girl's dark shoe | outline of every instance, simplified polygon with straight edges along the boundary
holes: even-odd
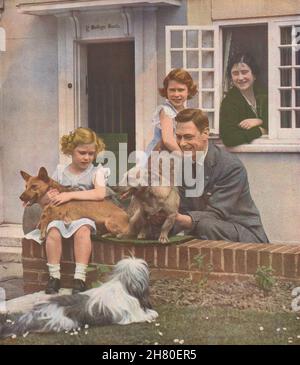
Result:
[[[74,279],[73,283],[73,287],[72,294],[77,294],[81,292],[83,292],[88,289],[87,288],[86,285],[84,281],[79,279]]]
[[[47,285],[45,289],[45,293],[48,294],[57,294],[60,288],[60,279],[55,278],[51,276],[50,277],[48,281]]]

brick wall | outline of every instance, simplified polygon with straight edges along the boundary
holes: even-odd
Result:
[[[177,245],[135,245],[131,243],[113,244],[94,240],[91,260],[91,264],[100,264],[113,265],[125,256],[131,255],[145,259],[151,269],[152,278],[167,277],[189,277],[197,279],[206,274],[210,264],[211,269],[210,278],[235,279],[245,279],[254,274],[258,266],[272,266],[274,270],[274,276],[300,282],[300,246],[280,244],[250,244],[219,241],[204,241],[196,239]],[[46,263],[45,247],[38,244],[34,241],[23,239],[22,244],[22,257],[24,277],[24,292],[29,293],[44,289],[48,278],[48,273]],[[63,249],[61,266],[62,278],[62,287],[71,287],[74,273],[75,265],[73,261],[73,242],[71,238],[63,241]],[[201,269],[195,265],[194,258],[199,255],[203,256],[203,265]],[[89,272],[87,278],[88,284],[96,280],[96,272]]]

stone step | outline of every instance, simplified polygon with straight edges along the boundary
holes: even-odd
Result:
[[[1,281],[10,279],[11,278],[19,278],[23,276],[23,270],[22,263],[18,262],[0,262],[0,287],[1,285]]]
[[[21,263],[22,255],[22,247],[16,247],[12,246],[10,247],[4,246],[0,246],[0,263],[6,262],[4,263],[12,262]]]
[[[4,224],[0,224],[0,247],[21,247],[21,243],[24,236],[21,224],[10,224],[2,223]]]

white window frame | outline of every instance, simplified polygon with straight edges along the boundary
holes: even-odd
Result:
[[[166,26],[166,75],[171,71],[171,51],[183,51],[183,68],[190,72],[198,72],[199,78],[198,77],[199,83],[198,87],[200,92],[194,98],[198,97],[198,101],[199,105],[202,105],[202,92],[214,92],[214,107],[210,109],[203,109],[205,112],[214,112],[214,128],[210,128],[210,132],[215,135],[218,135],[219,125],[219,112],[220,98],[219,87],[220,83],[218,62],[219,58],[219,28],[215,26]],[[187,58],[186,55],[187,51],[194,51],[198,49],[199,55],[199,62],[201,62],[201,56],[203,51],[214,52],[213,60],[214,66],[211,68],[188,68],[186,62]],[[199,31],[199,37],[198,41],[201,46],[202,31],[213,31],[214,35],[213,40],[213,48],[207,48],[202,47],[196,48],[188,48],[186,42],[186,30],[192,31],[195,30]],[[171,48],[171,31],[183,31],[183,48]],[[201,87],[202,83],[202,72],[214,72],[214,79],[213,88],[204,89]]]
[[[279,50],[280,48],[278,40],[280,40],[280,27],[287,26],[300,25],[299,17],[293,21],[287,20],[278,20],[270,22],[269,29],[270,37],[269,46],[270,60],[269,60],[271,68],[269,75],[270,78],[272,74],[273,86],[275,82],[278,87],[271,90],[274,103],[273,108],[270,108],[271,114],[271,118],[276,121],[278,121],[275,127],[271,138],[284,139],[298,140],[300,143],[300,128],[280,128],[278,119],[280,119],[280,110],[292,110],[292,119],[293,125],[295,122],[294,110],[299,110],[300,112],[300,107],[295,107],[286,108],[280,107],[280,94],[279,90],[284,88],[280,86],[280,75],[279,68],[284,68],[284,66],[280,66],[279,62],[274,62],[280,59],[280,55]],[[286,46],[292,48],[292,67],[300,69],[300,65],[295,66],[295,43],[293,38],[292,40],[292,46]],[[292,91],[296,88],[295,83],[293,85],[294,77],[294,72],[292,72]],[[294,92],[292,92],[292,107],[295,103],[294,98]],[[297,89],[300,89],[298,86]],[[287,66],[288,68],[291,66]]]
[[[201,27],[189,26],[178,26],[178,29],[187,29],[185,30],[202,29],[206,30],[213,29],[217,29],[215,33],[218,38],[218,43],[214,43],[215,49],[215,82],[218,82],[215,86],[219,100],[219,104],[215,104],[215,124],[218,128],[218,108],[222,95],[222,86],[223,64],[221,57],[223,53],[223,27],[230,26],[263,25],[267,25],[268,29],[268,82],[269,104],[269,132],[268,136],[263,136],[253,141],[252,143],[230,148],[234,152],[300,152],[300,130],[284,131],[280,130],[280,113],[279,109],[280,101],[280,93],[278,89],[280,86],[280,73],[278,69],[280,61],[279,47],[280,39],[280,26],[300,25],[299,16],[282,16],[278,17],[243,19],[232,19],[228,20],[214,21],[212,27],[206,26]],[[166,43],[166,72],[170,71],[170,43]],[[171,30],[176,30],[176,26],[166,27],[166,35],[168,27],[173,29]],[[294,58],[294,49],[292,56]],[[201,90],[200,79],[199,86]]]

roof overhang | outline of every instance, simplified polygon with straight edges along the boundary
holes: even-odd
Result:
[[[181,0],[112,0],[83,0],[79,1],[73,0],[67,0],[63,1],[41,1],[33,3],[34,2],[22,2],[17,5],[18,12],[25,14],[38,15],[57,15],[71,11],[84,11],[101,10],[117,8],[124,7],[136,7],[159,6],[179,6],[182,4]]]

